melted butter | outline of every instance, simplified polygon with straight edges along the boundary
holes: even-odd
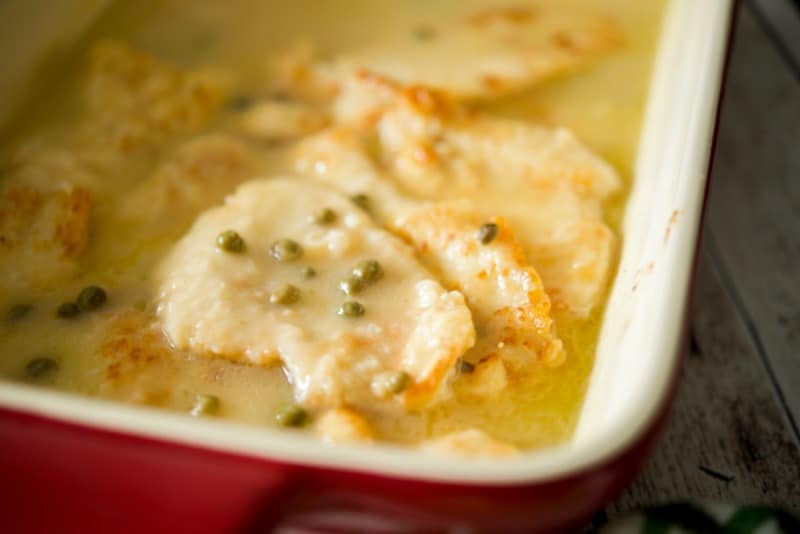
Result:
[[[279,366],[263,368],[180,354],[172,358],[157,358],[140,369],[138,387],[168,394],[133,398],[105,393],[109,362],[100,349],[107,340],[108,320],[115,314],[133,308],[153,314],[155,291],[149,278],[154,266],[191,223],[192,216],[165,222],[162,228],[143,239],[136,224],[122,223],[115,216],[121,200],[143,175],[150,174],[172,148],[164,146],[128,164],[119,179],[96,191],[90,247],[82,259],[82,275],[68,284],[33,294],[0,295],[0,308],[26,301],[34,310],[17,322],[0,324],[0,376],[23,381],[25,363],[35,356],[55,356],[61,367],[49,384],[59,389],[87,395],[101,395],[188,412],[196,393],[214,394],[222,399],[220,416],[260,425],[272,424],[274,408],[291,397],[291,390]],[[405,25],[411,28],[490,4],[509,2],[398,0],[378,3],[367,0],[348,0],[346,17],[340,2],[269,2],[238,0],[226,3],[146,0],[117,4],[110,8],[79,45],[78,58],[87,44],[100,37],[115,36],[179,66],[220,65],[235,73],[241,87],[257,87],[264,74],[266,55],[303,36],[312,36],[325,55],[379,37],[387,28]],[[623,49],[578,74],[548,82],[526,93],[487,106],[493,113],[567,127],[619,170],[626,184],[630,184],[653,49],[664,3],[623,0],[565,0],[570,6],[601,8],[619,22],[627,38]],[[488,401],[454,399],[423,413],[414,413],[398,418],[368,417],[381,438],[403,443],[470,427],[481,427],[495,437],[525,447],[541,447],[568,439],[574,428],[592,368],[597,335],[602,317],[602,308],[583,321],[557,314],[556,323],[568,355],[565,365],[537,373],[514,385],[510,394]],[[25,117],[14,124],[13,132],[18,138],[80,118],[74,88],[81,73],[79,59],[65,63],[74,74],[63,78],[58,71],[42,85],[48,104],[29,103]],[[55,308],[90,282],[110,288],[110,303],[100,312],[67,321],[55,318]],[[263,150],[254,174],[270,174],[285,167],[282,148]],[[606,205],[606,221],[617,231],[628,189]],[[211,131],[225,127],[224,116],[207,127]],[[175,21],[179,19],[181,31],[175,33]]]

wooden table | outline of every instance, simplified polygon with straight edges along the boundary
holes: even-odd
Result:
[[[703,240],[691,306],[691,352],[685,363],[672,419],[645,471],[616,502],[595,517],[595,527],[629,510],[648,505],[685,500],[778,505],[800,513],[800,267],[800,11],[788,0],[753,0],[739,5],[731,59],[725,88]]]

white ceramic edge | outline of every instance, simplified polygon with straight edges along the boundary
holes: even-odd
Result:
[[[503,485],[540,482],[585,470],[624,451],[650,425],[665,397],[676,365],[679,339],[696,242],[733,0],[673,0],[668,7],[658,50],[637,161],[636,182],[626,213],[625,239],[620,266],[602,330],[598,357],[575,438],[568,443],[501,461],[480,461],[412,454],[407,450],[385,446],[328,448],[307,437],[286,432],[212,420],[194,420],[183,415],[108,402],[0,381],[0,407],[21,411],[96,428],[283,462],[388,476],[466,484]],[[618,369],[604,363],[617,347],[614,337],[627,330],[640,333],[629,337],[641,345],[629,348],[644,363],[641,376],[622,376]],[[680,216],[672,225],[668,241],[663,242],[668,220],[658,216],[666,205],[680,210]],[[608,384],[621,384],[629,391],[618,399],[608,398]],[[640,281],[647,257],[659,260]],[[632,298],[630,281],[639,286]],[[626,318],[613,315],[618,307]],[[669,197],[654,197],[654,191]]]
[[[665,400],[677,366],[694,256],[696,249],[714,128],[733,2],[718,0],[699,2],[675,0],[665,21],[662,41],[654,71],[635,172],[636,177],[623,224],[625,243],[601,333],[596,360],[580,421],[573,442],[577,448],[592,440],[598,433],[618,431],[625,441],[644,427]],[[620,381],[620,368],[628,375]],[[633,414],[625,409],[634,403]]]

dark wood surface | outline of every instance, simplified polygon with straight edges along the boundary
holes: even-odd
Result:
[[[641,506],[685,500],[772,504],[800,513],[800,261],[800,75],[796,53],[800,48],[800,16],[789,0],[754,0],[740,4],[721,112],[721,120],[702,247],[690,311],[692,346],[682,372],[682,379],[670,423],[646,469],[615,503],[599,514],[599,523]]]

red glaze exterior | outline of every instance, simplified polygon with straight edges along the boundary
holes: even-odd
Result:
[[[669,402],[665,402],[650,426],[628,448],[601,464],[564,478],[530,484],[490,486],[430,482],[287,464],[79,426],[20,412],[0,410],[0,532],[24,532],[104,531],[114,532],[271,532],[279,526],[297,532],[432,532],[467,526],[486,531],[551,532],[581,526],[597,509],[614,496],[636,475],[666,418]]]

